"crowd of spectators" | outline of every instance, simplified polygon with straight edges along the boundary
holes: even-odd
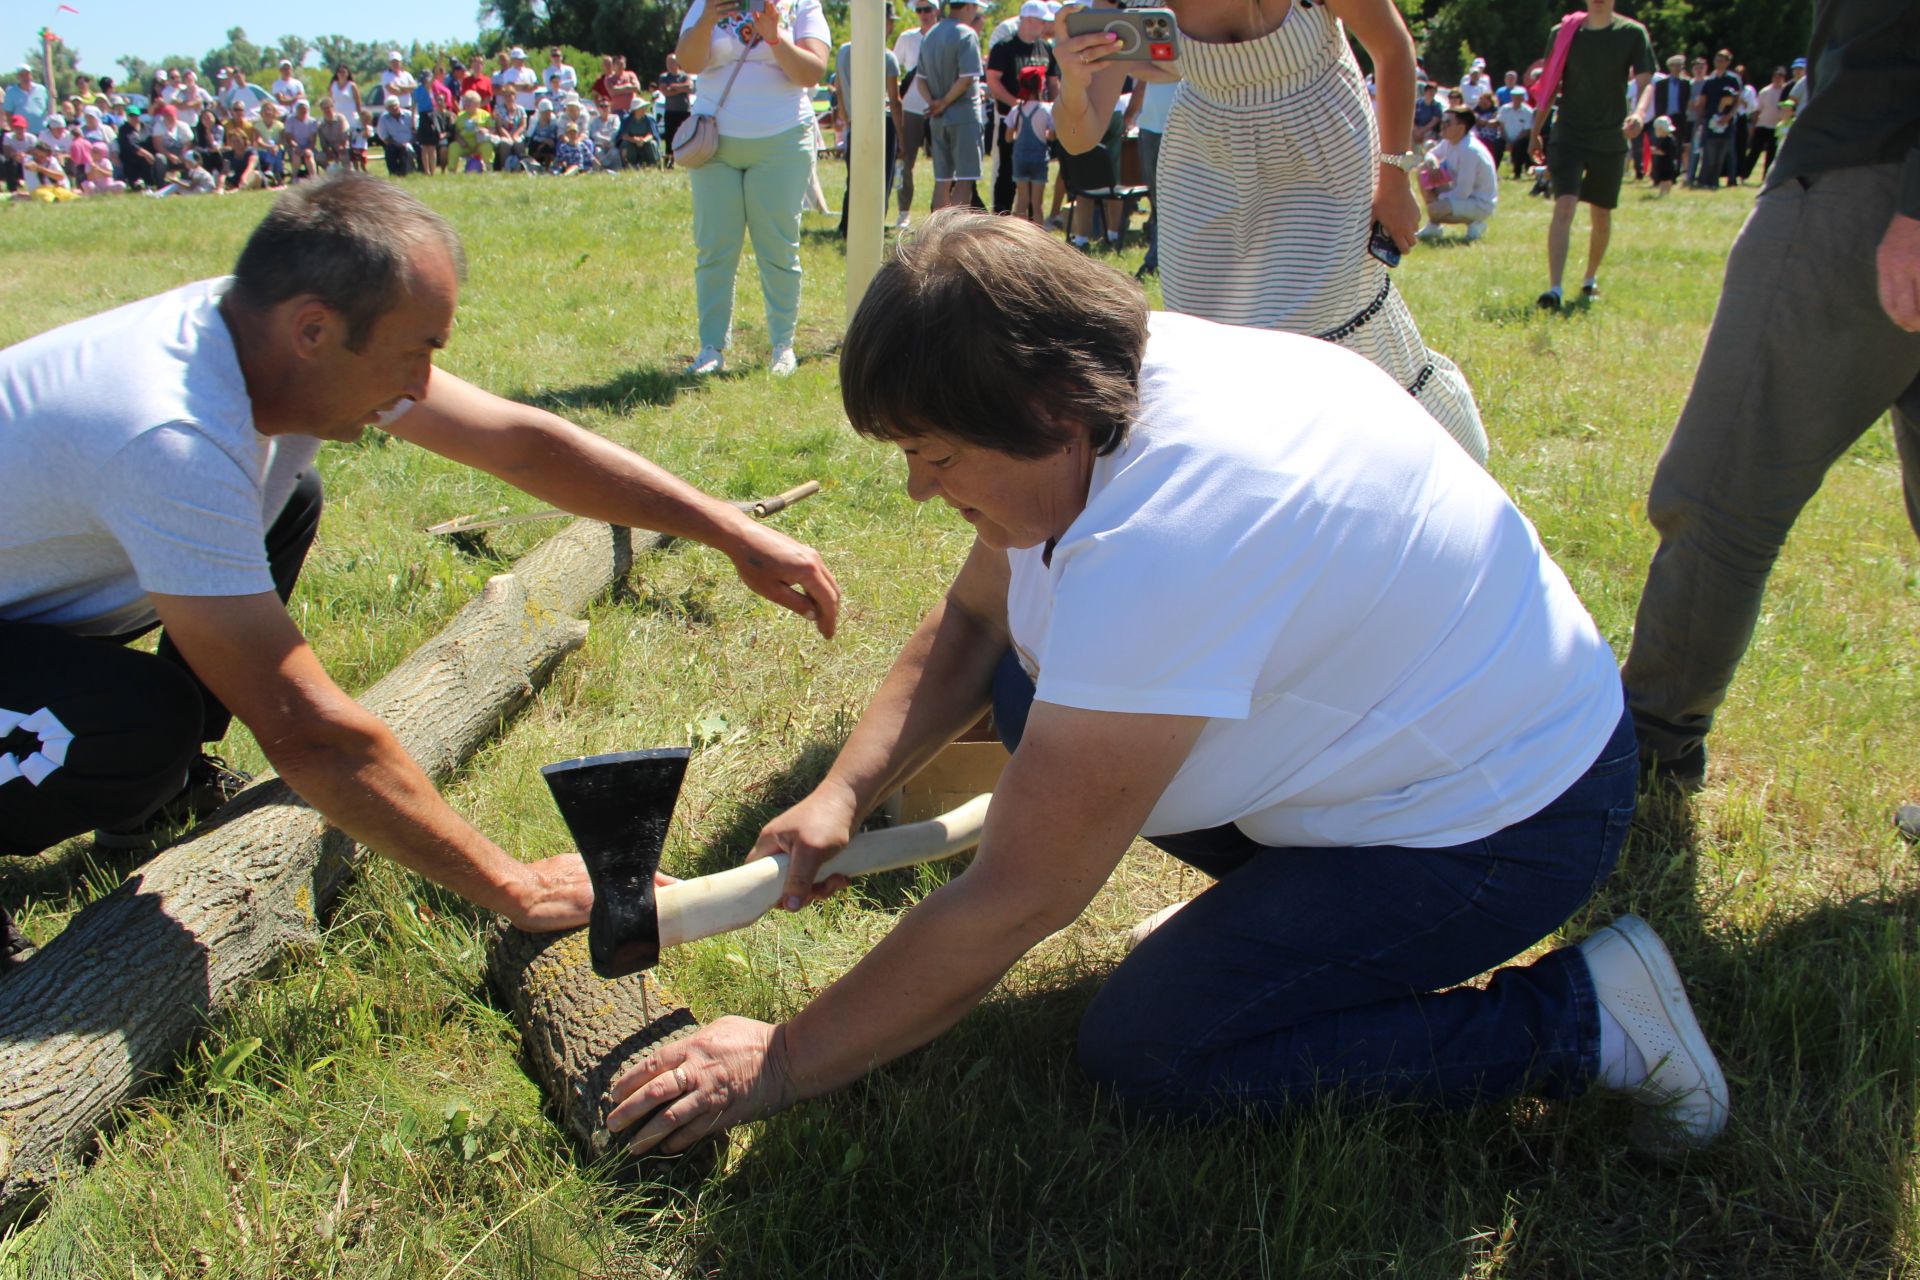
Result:
[[[323,92],[312,96],[290,59],[272,69],[220,68],[209,87],[194,68],[164,68],[137,91],[122,91],[111,78],[76,77],[75,92],[58,102],[27,65],[16,67],[0,113],[0,180],[12,196],[50,202],[121,192],[165,196],[275,187],[331,171],[366,170],[374,153],[392,176],[493,171],[571,175],[659,165],[667,160],[669,125],[684,117],[694,80],[672,68],[650,87],[615,54],[603,57],[601,75],[586,85],[558,48],[549,51],[547,66],[535,72],[522,48],[500,51],[495,64],[439,59],[418,76],[398,49],[390,53],[385,71],[363,83],[347,65],[336,66]]]

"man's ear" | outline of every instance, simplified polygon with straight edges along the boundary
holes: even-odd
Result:
[[[285,304],[286,322],[289,326],[292,349],[299,358],[309,360],[317,358],[341,344],[344,337],[344,324],[338,312],[317,298],[308,295],[293,299]]]

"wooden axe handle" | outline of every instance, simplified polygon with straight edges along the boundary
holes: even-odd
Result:
[[[749,862],[729,870],[660,887],[656,892],[660,947],[664,948],[738,929],[752,923],[777,905],[786,882],[791,855],[783,853]],[[979,840],[992,796],[982,795],[943,815],[922,822],[857,834],[837,856],[820,867],[818,877],[822,880],[834,875],[856,876],[944,859],[974,846]]]

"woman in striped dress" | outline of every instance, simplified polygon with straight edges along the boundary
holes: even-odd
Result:
[[[1225,323],[1321,336],[1363,354],[1399,381],[1475,459],[1484,462],[1488,444],[1471,389],[1455,363],[1426,347],[1386,268],[1366,248],[1378,221],[1403,250],[1412,246],[1420,215],[1401,162],[1410,145],[1414,71],[1412,39],[1390,0],[1173,0],[1181,30],[1180,85],[1161,145],[1156,183],[1162,292],[1168,309]],[[1055,34],[1063,87],[1054,108],[1056,134],[1070,152],[1095,142],[1126,75],[1140,63],[1102,65],[1107,35],[1068,37],[1062,23]],[[1376,64],[1377,111],[1342,28],[1350,26]]]

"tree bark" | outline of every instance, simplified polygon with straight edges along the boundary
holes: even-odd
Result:
[[[351,871],[355,846],[276,779],[267,776],[214,816],[214,826],[152,859],[109,896],[84,908],[52,942],[15,970],[0,989],[0,1226],[27,1212],[62,1172],[82,1162],[119,1105],[165,1075],[202,1026],[293,945],[311,944],[320,918]],[[583,644],[587,625],[574,617],[627,573],[634,552],[628,531],[581,519],[528,553],[508,576],[495,577],[441,632],[360,697],[432,778],[442,781],[527,703],[563,657]]]
[[[627,1067],[654,1049],[689,1034],[699,1026],[693,1015],[662,990],[650,972],[607,981],[592,972],[585,929],[559,934],[532,935],[498,921],[488,935],[488,982],[522,1030],[525,1063],[562,1125],[583,1155],[591,1161],[609,1160],[630,1174],[634,1164],[605,1129],[610,1085]]]

